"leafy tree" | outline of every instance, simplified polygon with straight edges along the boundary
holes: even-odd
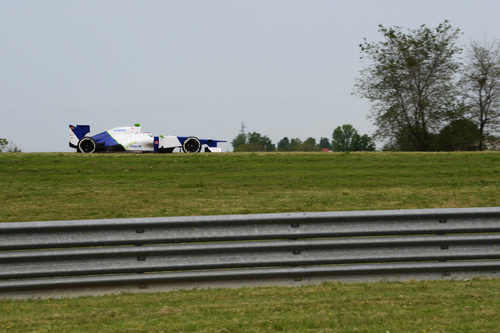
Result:
[[[290,142],[288,138],[289,137],[285,137],[279,141],[277,146],[277,150],[280,151],[289,151],[290,149]]]
[[[238,152],[249,152],[266,151],[263,145],[258,143],[247,143],[240,146],[235,150],[233,151]]]
[[[264,136],[262,142],[264,147],[266,151],[276,151],[276,147],[275,144],[272,143],[271,139],[266,136]]]
[[[248,143],[250,144],[261,145],[264,149],[264,151],[275,151],[276,149],[275,145],[272,142],[267,136],[263,136],[260,134],[256,132],[252,132],[247,134]]]
[[[420,150],[416,149],[415,140],[415,131],[421,131],[421,133],[417,134],[421,137],[425,137],[425,142],[426,150],[430,150],[431,142],[431,134],[427,132],[423,133],[424,129],[420,128],[413,128],[406,126],[398,130],[395,134],[395,144],[396,150],[403,151],[409,151]]]
[[[468,115],[477,125],[481,134],[478,148],[482,151],[485,147],[484,139],[488,133],[497,130],[500,124],[500,42],[496,41],[490,44],[481,44],[474,42],[470,46],[468,63],[465,68],[462,84],[464,95],[468,109]]]
[[[308,137],[302,144],[300,148],[301,151],[317,151],[318,149],[318,147],[316,143],[316,139],[312,138],[313,137]]]
[[[297,144],[296,150],[301,151],[317,151],[318,149],[318,147],[316,145],[316,139],[311,137],[310,137],[305,140],[305,141],[298,145]]]
[[[330,150],[332,147],[328,138],[321,137],[320,139],[319,146],[320,149],[325,149],[325,148]]]
[[[375,145],[373,141],[369,136],[365,134],[361,136],[359,135],[357,130],[353,126],[349,124],[345,124],[337,127],[333,132],[332,139],[333,150],[345,152],[346,151],[375,151]]]
[[[475,123],[466,119],[461,119],[459,120],[455,120],[441,130],[438,137],[439,150],[450,151],[456,151],[477,150],[482,142],[482,135],[479,129]]]
[[[235,152],[238,148],[246,143],[247,143],[247,138],[245,134],[244,133],[240,133],[237,137],[232,140],[233,151],[234,150]]]
[[[302,141],[298,138],[292,138],[290,141],[290,151],[299,151],[301,146],[302,146]]]
[[[267,136],[263,136],[259,133],[255,132],[252,132],[245,135],[242,133],[237,136],[232,142],[234,151],[275,151],[276,149],[275,145],[272,142]]]
[[[415,144],[413,135],[410,133],[412,132],[405,127],[395,133],[394,137],[386,143],[382,149],[384,151],[415,151]],[[426,138],[427,145],[427,151],[432,151],[439,150],[436,146],[437,134],[433,133],[426,133],[427,139]]]
[[[374,142],[373,142],[372,138],[365,134],[361,136],[360,135],[356,133],[353,137],[351,144],[351,147],[352,151],[375,151],[376,147]]]
[[[351,124],[345,124],[337,127],[333,132],[332,139],[333,137],[332,145],[334,151],[339,151],[343,152],[352,150],[351,144],[353,139],[354,134],[357,134],[357,132]]]
[[[456,73],[462,65],[455,59],[462,50],[455,45],[459,35],[459,30],[452,27],[447,20],[432,29],[423,25],[416,29],[405,32],[398,26],[389,28],[379,25],[379,31],[384,39],[377,42],[369,42],[365,39],[360,46],[362,58],[372,62],[360,72],[361,74],[356,83],[354,93],[370,100],[372,107],[371,116],[377,128],[376,136],[394,141],[404,130],[413,150],[429,150],[432,145],[431,133],[438,131],[446,121],[457,116],[458,93],[456,87]]]
[[[315,146],[316,146],[316,139],[312,138],[313,137],[309,137],[302,143],[305,144]]]
[[[304,142],[297,138],[293,138],[289,141],[288,137],[284,137],[283,139],[279,141],[278,146],[278,151],[314,151],[318,150],[315,139],[311,137],[307,138]]]

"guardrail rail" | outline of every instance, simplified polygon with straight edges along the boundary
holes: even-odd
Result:
[[[297,280],[314,277],[328,278],[378,275],[395,276],[428,273],[444,274],[466,272],[478,275],[500,273],[500,207],[479,208],[341,212],[296,213],[115,219],[0,223],[0,292],[31,290],[101,286],[190,283],[213,281],[284,279]]]

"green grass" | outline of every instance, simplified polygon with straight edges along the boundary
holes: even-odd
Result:
[[[164,216],[320,211],[489,206],[498,206],[500,202],[500,153],[496,152],[468,153],[252,153],[204,154],[191,155],[179,154],[158,155],[152,154],[100,154],[91,155],[54,153],[50,154],[0,154],[0,222],[21,221]]]
[[[0,301],[0,332],[224,332],[435,332],[497,332],[500,324],[498,310],[500,306],[500,279],[476,279],[469,281],[453,281],[387,282],[355,284],[327,283],[318,286],[196,290],[149,294],[130,294],[62,299]]]
[[[93,155],[69,154],[0,154],[0,222],[186,215],[421,208],[489,206],[500,206],[500,153],[496,152],[468,153],[294,153],[166,155],[141,154]],[[465,281],[431,281],[360,283],[327,283],[318,286],[198,290],[151,294],[135,294],[39,300],[0,300],[0,332],[496,332],[500,326],[500,278]]]

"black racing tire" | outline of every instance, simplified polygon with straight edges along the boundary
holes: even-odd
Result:
[[[77,149],[79,152],[88,154],[93,153],[96,151],[97,145],[94,139],[90,137],[84,137],[78,142]]]
[[[201,145],[202,147],[200,140],[197,138],[192,136],[190,137],[189,137],[183,142],[182,147],[183,152],[188,153],[199,153],[201,150]]]

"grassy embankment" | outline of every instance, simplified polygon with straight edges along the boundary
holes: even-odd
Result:
[[[498,206],[500,202],[500,152],[478,153],[365,153],[209,154],[188,155],[180,154],[159,155],[147,154],[92,155],[70,154],[0,154],[0,222],[19,221],[192,215],[285,212],[359,210],[417,208]]]
[[[500,154],[492,152],[480,153],[391,153],[309,154],[135,155],[19,154],[0,154],[0,222],[95,218],[311,211],[452,207],[500,206]],[[232,290],[198,290],[151,294],[121,295],[49,300],[0,301],[0,332],[334,332],[495,332],[500,326],[500,279],[481,279],[469,281],[427,281],[400,283],[385,282],[358,284],[327,283],[323,285],[294,288],[247,288]]]

